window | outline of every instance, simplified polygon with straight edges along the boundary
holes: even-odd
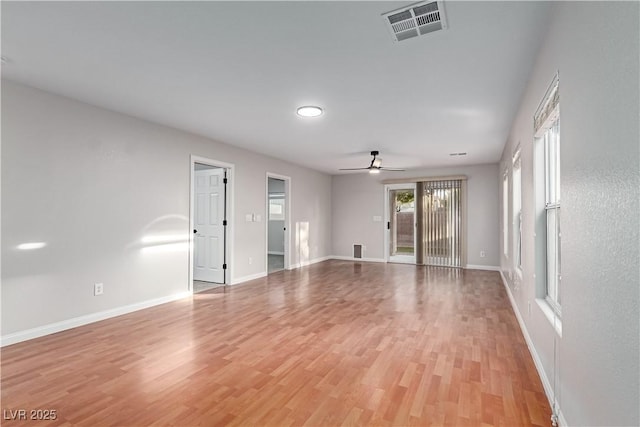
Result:
[[[508,203],[509,193],[509,187],[508,170],[505,170],[503,178],[503,241],[503,251],[505,256],[508,256],[508,250],[509,246],[508,241],[509,235],[508,231],[509,227]]]
[[[522,214],[521,179],[521,170],[520,151],[518,148],[513,157],[513,217],[514,261],[514,267],[521,276],[522,268]]]
[[[281,221],[285,219],[285,214],[284,203],[285,201],[283,193],[269,193],[269,220],[273,221],[277,220]]]
[[[545,132],[544,137],[545,167],[545,199],[546,225],[547,233],[546,238],[547,278],[546,297],[548,301],[556,311],[559,311],[561,301],[559,289],[560,285],[560,241],[561,237],[560,228],[560,165],[559,158],[560,154],[559,149],[559,120],[556,120],[553,126]]]
[[[539,298],[543,297],[559,318],[561,310],[561,258],[560,175],[560,128],[559,105],[559,81],[556,75],[534,117],[536,164],[535,168],[537,189],[536,194],[536,271],[541,277]]]

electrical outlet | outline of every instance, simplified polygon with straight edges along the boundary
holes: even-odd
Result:
[[[95,283],[94,286],[94,296],[102,295],[103,293],[103,283]]]
[[[486,252],[483,250],[481,251],[480,252],[480,257],[483,258],[486,256]]]
[[[252,257],[249,257],[248,260],[248,264],[251,265],[253,260],[252,261]]]

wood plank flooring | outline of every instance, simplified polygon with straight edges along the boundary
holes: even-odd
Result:
[[[246,425],[267,426],[440,426],[549,426],[550,408],[498,273],[405,265],[329,261],[292,271],[282,271],[248,283],[197,294],[192,297],[1,349],[2,426],[26,425],[139,426],[181,425],[186,426]],[[56,421],[6,420],[17,410],[56,410]]]

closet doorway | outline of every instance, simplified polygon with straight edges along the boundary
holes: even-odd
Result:
[[[229,257],[231,236],[228,218],[232,215],[231,204],[231,181],[233,166],[213,160],[192,156],[191,161],[191,178],[190,245],[189,261],[190,265],[190,284],[192,292],[199,292],[230,283]]]
[[[289,241],[290,203],[289,199],[290,183],[290,178],[285,176],[267,173],[267,207],[266,236],[267,248],[266,259],[267,273],[270,274],[282,270],[289,269]]]

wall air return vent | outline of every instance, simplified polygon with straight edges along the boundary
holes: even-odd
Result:
[[[393,39],[397,42],[447,28],[444,9],[442,1],[424,1],[383,14],[383,18],[392,35]]]
[[[363,245],[359,244],[354,244],[353,247],[353,258],[357,259],[361,259],[362,258],[363,250]]]

